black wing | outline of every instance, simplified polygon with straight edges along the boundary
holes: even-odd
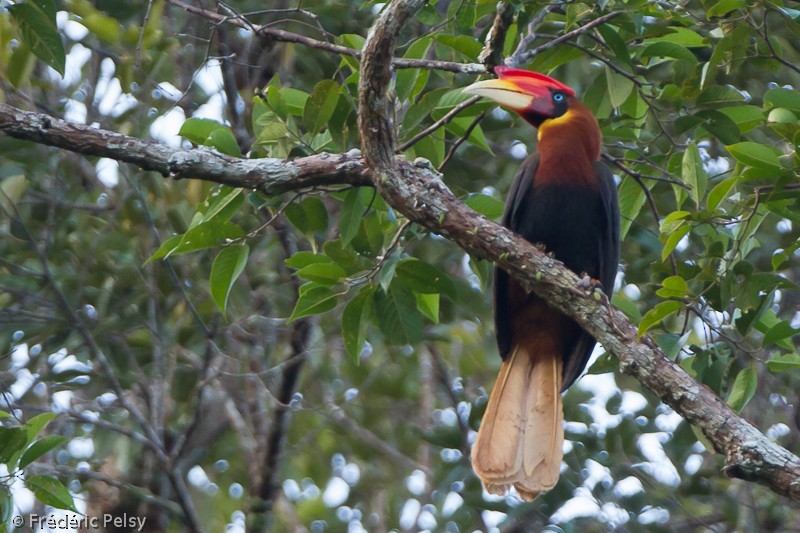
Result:
[[[524,161],[509,192],[502,224],[532,242],[541,242],[572,270],[579,274],[585,273],[599,280],[607,294],[612,293],[619,260],[619,212],[616,188],[612,174],[604,163],[598,162],[594,164],[598,188],[575,187],[566,182],[562,185],[534,188],[533,184],[539,161],[538,155],[532,155]],[[504,360],[512,347],[513,336],[511,311],[509,307],[510,278],[504,270],[495,267],[495,322],[498,347],[501,356]],[[563,388],[568,388],[582,372],[596,343],[595,339],[582,331],[568,340],[569,348],[564,355]]]
[[[599,219],[604,227],[598,228],[598,273],[597,278],[601,282],[603,290],[610,299],[613,292],[615,279],[617,274],[620,254],[620,219],[617,190],[612,173],[604,162],[596,162],[594,166],[599,185],[600,197],[604,214]],[[569,387],[582,373],[596,344],[596,339],[582,330],[569,356],[565,361],[563,371],[563,389]]]
[[[521,211],[520,207],[532,189],[533,178],[539,165],[539,154],[532,154],[526,158],[517,173],[508,194],[501,224],[513,231],[518,232],[517,214]],[[494,313],[497,342],[500,356],[504,361],[508,356],[512,340],[511,317],[509,311],[507,297],[509,286],[509,277],[506,271],[498,267],[494,268]]]

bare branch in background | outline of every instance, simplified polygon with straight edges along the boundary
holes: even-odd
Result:
[[[500,1],[497,5],[497,11],[492,26],[489,31],[484,42],[484,47],[478,58],[485,67],[488,72],[492,72],[494,66],[503,65],[503,49],[508,31],[514,20],[514,9],[513,5],[505,1]]]

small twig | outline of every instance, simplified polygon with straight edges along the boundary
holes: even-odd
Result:
[[[144,18],[142,24],[142,28],[139,34],[138,40],[136,48],[136,53],[135,70],[139,70],[141,66],[142,54],[142,49],[145,31],[150,19],[153,4],[153,0],[149,0],[147,6]]]
[[[525,51],[508,59],[513,59],[514,63],[509,63],[507,60],[507,65],[512,66],[519,66],[539,54],[557,45],[570,40],[578,36],[587,32],[593,28],[606,22],[621,14],[618,10],[599,17],[576,29],[566,33],[556,38],[533,49]]]
[[[453,156],[460,145],[471,135],[472,131],[476,128],[486,115],[485,111],[479,114],[472,122],[463,135],[456,140],[449,149],[444,159],[437,169],[440,172]]]
[[[399,227],[392,240],[381,255],[377,264],[365,273],[352,277],[346,279],[346,284],[350,287],[366,283],[374,278],[381,270],[398,246],[403,236],[405,231],[412,222],[406,219]]]
[[[363,427],[349,417],[340,407],[336,406],[331,409],[330,414],[334,421],[345,428],[349,432],[359,441],[371,447],[389,457],[406,468],[411,470],[418,469],[430,476],[430,469],[404,454],[368,429]]]
[[[520,66],[519,56],[536,40],[537,36],[536,28],[540,25],[546,16],[550,13],[552,6],[547,5],[538,13],[536,17],[529,22],[526,33],[521,39],[512,55],[506,60],[506,65],[511,66]]]
[[[277,41],[295,43],[326,51],[359,59],[361,58],[361,51],[344,46],[322,41],[291,32],[267,26],[257,26],[248,22],[241,16],[230,17],[199,7],[188,4],[180,0],[168,0],[169,3],[188,12],[199,15],[217,24],[228,23],[244,29],[252,30],[256,35],[269,37]],[[395,68],[419,68],[434,69],[452,72],[478,74],[487,72],[483,64],[476,63],[460,63],[447,61],[420,59],[394,58],[390,61]]]
[[[441,126],[445,125],[451,121],[463,110],[479,101],[482,97],[475,95],[477,96],[472,96],[457,105],[441,118],[423,130],[419,132],[410,139],[406,141],[397,148],[395,153],[401,153],[407,150],[417,142],[423,138],[437,130]]]

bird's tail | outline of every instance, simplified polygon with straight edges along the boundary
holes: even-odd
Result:
[[[513,485],[524,500],[532,500],[555,485],[559,477],[564,435],[562,424],[563,417],[561,396],[562,362],[555,349],[546,353],[534,352],[531,342],[517,344],[503,363],[496,383],[490,397],[472,452],[472,467],[489,493],[502,495]]]

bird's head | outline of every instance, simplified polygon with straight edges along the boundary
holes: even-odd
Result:
[[[541,126],[546,120],[558,118],[566,114],[575,100],[575,91],[571,88],[556,80],[545,75],[527,70],[499,66],[493,69],[498,78],[480,81],[463,89],[464,93],[482,96],[490,99],[516,112],[537,128]]]
[[[582,152],[586,155],[585,161],[599,160],[602,141],[602,134],[598,123],[591,111],[576,98],[573,89],[554,79],[542,74],[526,70],[506,67],[495,67],[496,79],[480,81],[465,88],[462,92],[486,97],[514,111],[538,129],[539,152],[545,157],[556,155],[574,154]]]

